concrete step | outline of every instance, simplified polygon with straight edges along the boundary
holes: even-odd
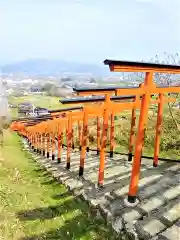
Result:
[[[167,240],[180,240],[180,218],[174,225],[162,232],[157,236],[152,239],[154,240],[162,239]]]

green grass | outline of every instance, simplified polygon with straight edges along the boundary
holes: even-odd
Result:
[[[70,107],[68,105],[64,105],[59,102],[60,98],[60,97],[45,96],[41,95],[31,95],[29,96],[24,96],[18,97],[10,96],[8,100],[10,104],[17,104],[25,102],[30,102],[36,106],[40,107],[44,107],[50,109],[58,109]],[[17,109],[11,109],[11,113],[12,117],[18,117],[18,114]]]
[[[27,101],[32,103],[36,105],[36,106],[45,107],[45,106],[48,107],[52,108],[52,107],[54,108],[55,107],[59,108],[61,105],[61,103],[59,103],[59,99],[61,98],[57,97],[54,97],[42,95],[31,95],[27,96],[16,97],[10,96],[9,98],[9,102],[15,104],[19,104],[19,103]]]
[[[179,149],[180,141],[180,137],[178,132],[170,115],[168,110],[165,108],[164,112],[162,128],[160,146],[160,152],[159,157],[163,158],[167,158],[179,160],[180,148]],[[116,151],[120,152],[124,152],[127,153],[128,151],[129,137],[130,130],[131,116],[126,115],[127,119],[126,119],[119,121],[117,120],[115,125],[116,125],[115,131],[116,141]],[[145,133],[145,141],[143,149],[143,155],[149,156],[153,157],[154,152],[155,136],[156,130],[157,114],[152,115],[152,112],[149,114],[147,126]],[[180,112],[177,110],[173,109],[173,113],[176,120],[177,120],[178,124],[180,124],[179,117]],[[136,125],[136,130],[137,132],[138,124],[138,115],[140,114],[137,114]]]
[[[106,226],[102,219],[101,220],[91,214],[88,206],[85,202],[81,202],[71,195],[64,186],[58,183],[35,163],[31,156],[28,152],[22,150],[22,144],[19,137],[6,129],[4,147],[0,151],[0,226],[0,239],[5,240],[11,239],[15,240],[50,239],[52,240],[57,239],[65,240],[78,239],[86,240],[97,239],[101,240],[108,239],[116,239],[110,228]]]

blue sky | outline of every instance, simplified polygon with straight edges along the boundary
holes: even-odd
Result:
[[[104,59],[109,58],[121,60],[148,60],[153,56],[157,54],[162,55],[165,51],[171,53],[180,52],[180,0],[83,0],[79,1],[73,0],[0,0],[0,64],[24,60],[31,58],[61,59],[69,61],[97,63],[101,63]]]

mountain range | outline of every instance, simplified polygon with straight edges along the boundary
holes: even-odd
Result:
[[[66,74],[89,74],[95,76],[105,76],[109,75],[109,70],[107,66],[102,65],[91,64],[87,63],[83,63],[69,62],[61,60],[57,60],[35,59],[30,59],[23,61],[4,65],[0,67],[0,71],[3,75],[14,74],[22,74],[30,76],[38,76],[36,75],[43,76],[54,76]]]

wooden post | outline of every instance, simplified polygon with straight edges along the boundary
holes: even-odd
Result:
[[[28,131],[28,137],[29,141],[28,141],[31,148],[32,139],[31,138],[31,133],[32,132]]]
[[[80,160],[79,175],[80,176],[82,176],[84,171],[84,165],[86,153],[87,146],[87,142],[88,126],[88,114],[85,108],[84,110],[83,125],[83,129],[82,138],[81,147]]]
[[[135,135],[136,119],[136,108],[134,108],[132,109],[131,124],[130,134],[129,145],[129,150],[128,157],[128,161],[132,161],[132,158],[133,146],[135,142]],[[135,97],[134,101],[136,102],[137,97]]]
[[[61,158],[62,144],[63,133],[60,125],[58,128],[58,155],[57,162],[60,163],[61,162]]]
[[[90,148],[89,147],[90,142],[89,144],[90,140],[89,142],[89,129],[87,127],[87,145],[86,150],[88,153]],[[88,127],[88,124],[87,125]]]
[[[100,117],[97,117],[97,155],[99,155],[100,149],[100,143],[101,145],[100,138],[100,133],[101,129],[100,122]]]
[[[102,138],[101,142],[100,157],[99,173],[98,176],[98,186],[101,187],[103,186],[104,182],[104,176],[105,160],[105,154],[107,139],[108,126],[109,114],[108,106],[110,99],[110,98],[107,94],[106,97],[105,101],[106,107],[104,111],[103,118],[103,123]]]
[[[50,144],[50,136],[49,132],[46,133],[47,145],[47,158],[49,158]]]
[[[39,154],[41,154],[42,147],[42,143],[41,132],[39,130]]]
[[[36,135],[36,152],[39,153],[39,132],[37,132]]]
[[[39,150],[39,133],[37,131],[36,136],[36,151],[38,154]]]
[[[45,132],[43,132],[42,135],[42,140],[43,144],[42,142],[43,146],[43,150],[42,155],[45,156],[46,142]]]
[[[62,128],[62,148],[64,148],[65,144],[65,138],[67,143],[67,129],[66,124],[63,130]],[[67,145],[67,144],[66,143],[66,145]]]
[[[32,133],[32,141],[31,148],[34,149],[35,143],[35,135],[36,134]]]
[[[69,169],[70,169],[70,159],[71,155],[72,141],[72,116],[70,112],[68,118],[68,122],[67,137],[67,163],[66,168]]]
[[[43,144],[42,133],[40,131],[40,152],[38,153],[42,154],[43,150]]]
[[[38,151],[37,150],[37,133],[35,131],[35,135],[34,148],[34,152]]]
[[[76,148],[75,147],[74,140],[74,129],[72,125],[72,149]]]
[[[79,144],[79,148],[81,151],[81,146],[82,136],[81,131],[82,133],[81,127],[81,123],[78,119],[78,132]]]
[[[158,159],[160,148],[160,140],[161,132],[163,117],[163,94],[161,94],[163,93],[159,94],[159,101],[160,101],[158,105],[157,121],[156,128],[155,147],[154,145],[154,157],[153,166],[156,167],[158,166]]]
[[[113,157],[114,145],[114,112],[112,112],[111,117],[111,122],[110,137],[110,157]]]
[[[134,203],[136,202],[136,198],[138,187],[140,171],[141,157],[143,144],[144,134],[148,117],[148,113],[150,100],[151,95],[149,93],[145,93],[144,95],[143,93],[142,99],[140,113],[139,123],[136,141],[135,148],[135,153],[132,167],[132,171],[129,189],[128,198],[128,202],[130,203]],[[150,72],[146,73],[144,88],[145,87],[151,87],[153,83],[152,78],[153,74],[152,72],[148,73]]]
[[[55,158],[55,134],[53,131],[51,134],[52,148],[52,160],[56,159]]]

